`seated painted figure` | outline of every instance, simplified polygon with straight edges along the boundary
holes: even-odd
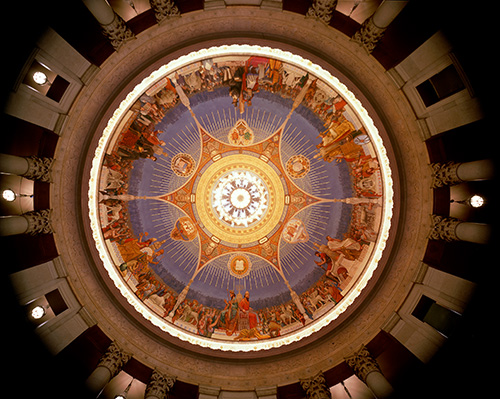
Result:
[[[256,313],[252,311],[249,301],[249,293],[247,290],[242,300],[240,301],[239,306],[239,319],[238,328],[239,330],[256,328],[258,323],[258,317]]]

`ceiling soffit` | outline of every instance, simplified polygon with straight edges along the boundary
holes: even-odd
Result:
[[[192,379],[222,386],[228,386],[223,365],[204,364],[203,359],[196,363],[186,361],[190,356],[188,351],[176,350],[175,346],[192,350],[190,346],[161,334],[156,337],[154,328],[147,334],[137,331],[138,319],[132,322],[117,309],[116,302],[109,301],[109,293],[117,290],[111,285],[103,291],[103,283],[108,284],[98,253],[91,246],[83,245],[78,239],[81,233],[91,244],[91,238],[85,206],[78,201],[75,192],[85,193],[88,189],[85,176],[89,176],[91,167],[90,158],[96,148],[98,139],[113,111],[133,87],[158,66],[190,51],[210,46],[238,42],[268,44],[288,50],[293,48],[295,53],[310,59],[336,75],[363,103],[372,117],[381,135],[388,144],[388,155],[399,172],[394,172],[396,199],[400,198],[399,183],[400,177],[405,182],[404,189],[411,192],[404,204],[404,222],[412,227],[400,229],[397,253],[385,252],[381,262],[392,261],[385,273],[384,280],[361,315],[351,320],[348,325],[332,334],[325,334],[322,339],[308,347],[307,357],[299,350],[275,361],[272,375],[256,367],[254,375],[286,383],[287,379],[301,376],[305,369],[312,370],[327,369],[338,363],[355,347],[373,337],[402,300],[408,288],[408,284],[421,256],[425,240],[425,232],[420,229],[423,214],[428,214],[429,200],[424,179],[406,173],[407,170],[422,170],[425,166],[417,131],[411,111],[375,62],[344,37],[315,22],[294,16],[270,12],[253,12],[251,19],[247,12],[235,9],[184,16],[172,22],[171,27],[152,27],[106,61],[94,79],[82,92],[71,111],[58,148],[57,158],[64,161],[58,164],[60,179],[54,183],[54,201],[59,204],[55,223],[63,234],[58,237],[58,247],[65,262],[76,293],[98,322],[103,331],[121,342],[134,352],[134,356],[148,365],[161,368],[186,380]],[[287,43],[252,38],[232,40],[219,38],[234,30],[242,38],[242,31],[252,31],[258,25],[266,36],[288,37]],[[331,55],[323,57],[356,77],[356,85],[317,55],[323,53]],[[193,43],[197,37],[220,36],[215,39],[180,49],[179,38],[184,43]],[[72,212],[62,213],[61,209],[76,209],[83,226],[67,223],[68,218],[75,217]],[[248,358],[237,354],[215,353],[231,363],[231,359]],[[398,140],[389,140],[388,131],[398,130]],[[405,150],[405,157],[395,162],[394,153]],[[207,367],[214,369],[210,382],[203,371]],[[97,268],[75,265],[89,265],[86,255],[90,255]],[[395,200],[395,215],[400,213],[400,202]],[[218,18],[224,18],[225,24],[213,23]],[[74,181],[84,182],[74,190]],[[373,100],[369,104],[363,92]],[[306,339],[303,344],[311,344],[312,339]],[[129,307],[122,300],[120,307]],[[384,111],[382,117],[375,109]],[[146,58],[152,61],[147,68]],[[299,45],[292,46],[292,40]],[[246,380],[243,375],[238,380]]]

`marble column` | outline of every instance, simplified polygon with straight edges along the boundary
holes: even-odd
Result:
[[[494,164],[492,160],[487,159],[485,160],[481,160],[462,163],[457,162],[437,163],[432,163],[430,166],[432,170],[432,181],[431,188],[435,188],[454,185],[467,181],[491,180],[494,176]]]
[[[305,379],[300,379],[299,381],[302,388],[305,391],[307,399],[332,399],[331,394],[329,388],[326,384],[325,378],[321,370],[319,373],[312,377]]]
[[[43,210],[28,212],[22,215],[0,217],[0,236],[8,236],[22,234],[38,235],[39,234],[49,234],[54,233],[51,222],[51,215],[52,211],[48,209]]]
[[[352,38],[352,40],[364,47],[369,53],[371,53],[385,32],[387,28],[402,10],[406,5],[408,1],[396,0],[384,0],[377,9],[373,15],[366,20]]]
[[[118,51],[124,43],[136,37],[128,27],[123,19],[117,15],[106,0],[83,0],[84,3],[89,10],[100,24],[104,34],[110,41],[114,49]]]
[[[148,383],[145,390],[144,399],[167,399],[168,394],[174,385],[176,380],[176,377],[164,374],[155,369],[152,374]]]
[[[111,379],[117,375],[121,371],[123,367],[130,359],[131,355],[125,352],[119,347],[117,343],[113,341],[108,348],[105,354],[101,358],[96,368],[86,381],[87,388],[96,395],[100,393]]]
[[[51,174],[51,170],[54,159],[46,157],[42,158],[34,156],[27,157],[23,157],[7,154],[0,154],[0,172],[21,176],[33,180],[38,180],[44,182],[52,182]]]
[[[379,399],[388,398],[395,391],[382,373],[378,364],[374,358],[371,355],[365,346],[362,346],[359,350],[352,355],[345,358],[346,363],[353,369],[355,375],[368,386],[375,396]]]
[[[456,218],[437,215],[431,215],[431,231],[429,235],[429,239],[434,240],[442,240],[450,242],[455,241],[464,241],[481,244],[487,244],[490,240],[492,233],[492,228],[489,224],[465,222]]]

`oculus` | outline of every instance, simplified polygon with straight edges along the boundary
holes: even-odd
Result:
[[[281,50],[257,46],[231,45],[204,49],[179,57],[151,73],[126,96],[114,113],[103,132],[93,159],[88,197],[89,213],[95,244],[110,279],[134,309],[157,328],[188,343],[223,351],[259,351],[291,344],[331,324],[354,303],[376,270],[390,232],[393,196],[391,170],[382,139],[364,106],[336,77],[310,61]]]

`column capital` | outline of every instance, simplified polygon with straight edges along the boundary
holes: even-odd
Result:
[[[41,158],[36,156],[25,157],[28,163],[28,171],[23,174],[23,177],[33,180],[39,180],[43,182],[51,183],[52,179],[51,172],[54,159],[46,157]]]
[[[331,394],[326,382],[325,378],[321,370],[319,373],[312,377],[305,379],[300,379],[299,381],[302,388],[306,393],[307,399],[331,399]]]
[[[449,185],[453,185],[461,183],[462,181],[458,176],[457,171],[461,163],[453,162],[448,162],[446,163],[431,163],[430,165],[432,172],[432,179],[431,188],[437,188]]]
[[[151,398],[160,399],[165,399],[176,381],[176,377],[161,373],[156,369],[154,369],[151,376],[146,388],[144,396],[145,399]]]
[[[463,222],[459,220],[459,219],[437,215],[431,214],[431,230],[428,237],[431,240],[442,240],[450,242],[459,240],[456,234],[456,229],[459,224]]]
[[[355,375],[366,384],[367,375],[375,371],[381,373],[380,368],[376,360],[372,357],[367,348],[363,345],[360,349],[353,354],[345,358],[346,363],[353,369]]]
[[[352,39],[366,49],[368,53],[372,52],[384,34],[387,28],[406,5],[409,2],[406,0],[400,0],[396,1],[382,1],[378,8],[372,16],[365,20],[361,27],[352,38]]]
[[[150,5],[154,12],[157,23],[160,23],[171,17],[180,17],[181,15],[179,10],[177,6],[173,0],[149,0]]]
[[[105,354],[101,358],[97,367],[103,367],[109,370],[112,378],[118,374],[125,364],[129,361],[132,356],[128,353],[122,350],[114,340],[108,348]]]
[[[339,0],[314,0],[306,13],[306,17],[315,18],[327,24],[329,24],[338,1]]]
[[[44,210],[34,211],[28,212],[22,215],[28,222],[28,227],[24,234],[36,235],[41,234],[50,234],[54,233],[51,221],[52,211],[51,209],[42,209]]]
[[[114,12],[114,18],[112,22],[105,25],[101,24],[101,26],[103,33],[109,40],[115,51],[118,51],[121,47],[124,44],[128,41],[135,38],[134,34],[126,24],[124,20],[118,15]]]
[[[360,45],[365,48],[368,53],[370,53],[373,51],[377,44],[383,36],[387,28],[381,28],[375,25],[373,21],[373,15],[363,22],[363,23],[359,30],[353,35],[352,40]]]

